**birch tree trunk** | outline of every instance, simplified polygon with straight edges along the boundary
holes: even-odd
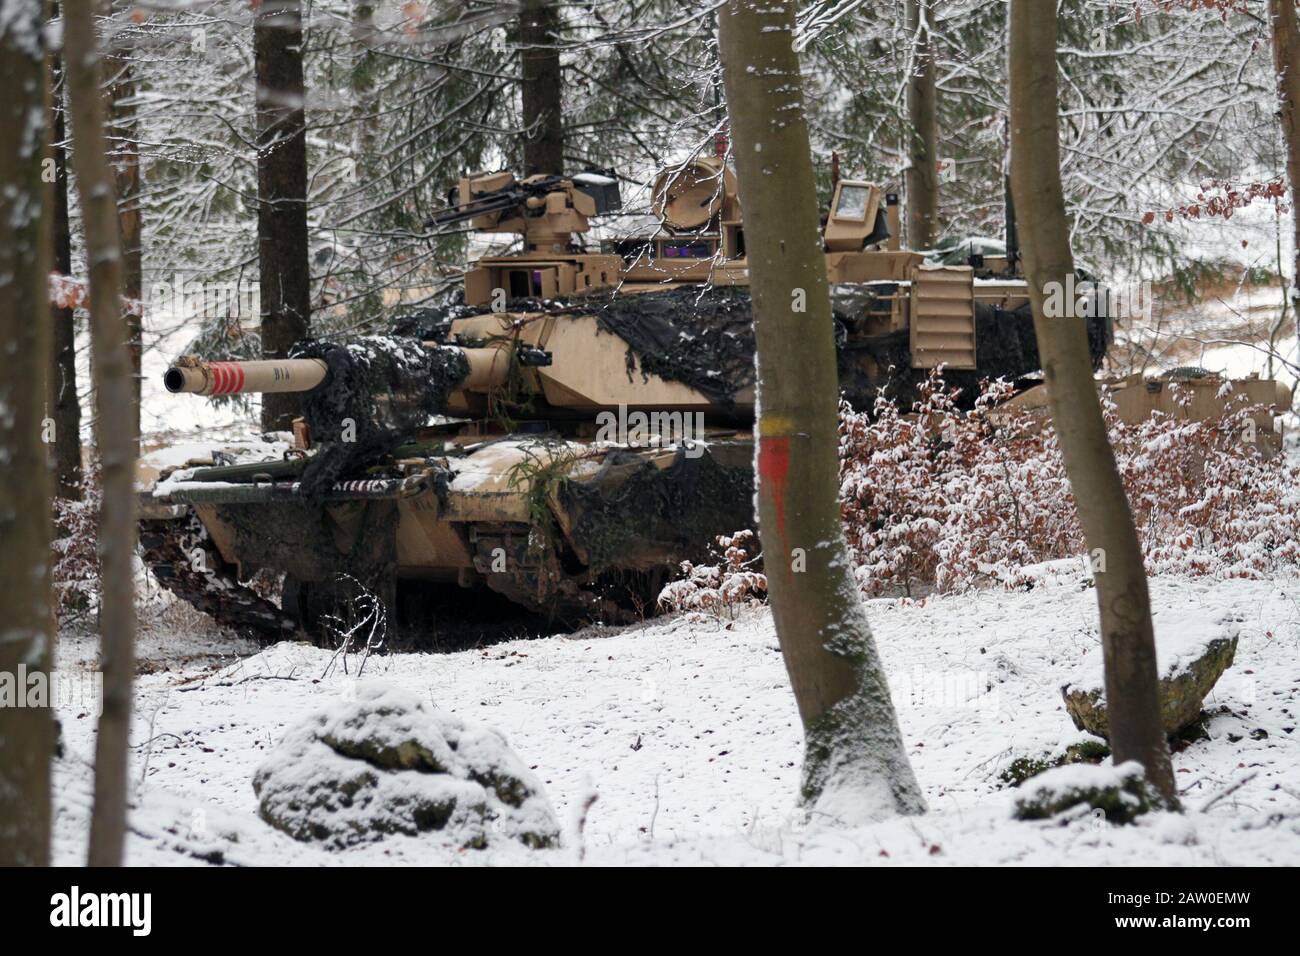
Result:
[[[909,125],[908,153],[909,163],[905,173],[908,225],[907,243],[913,249],[930,249],[937,240],[939,188],[937,161],[937,111],[934,58],[929,18],[931,14],[930,0],[907,0],[907,26],[914,45],[914,64],[906,86],[906,102]]]
[[[54,644],[49,571],[50,484],[45,447],[41,439],[49,351],[48,306],[49,235],[44,214],[50,197],[42,179],[42,163],[46,156],[46,73],[41,0],[8,0],[0,25],[0,124],[8,133],[0,138],[0,277],[0,357],[0,543],[0,679],[9,681],[9,693],[23,697],[0,704],[0,866],[49,864],[51,801],[50,765],[55,745],[55,724],[48,692]],[[32,679],[48,682],[45,700],[34,700],[28,694]]]
[[[850,823],[873,821],[897,814],[924,812],[924,801],[906,755],[882,667],[850,567],[842,535],[838,497],[838,387],[831,312],[798,59],[791,46],[796,3],[779,0],[730,0],[719,9],[720,48],[745,229],[756,332],[760,416],[756,425],[759,522],[774,621],[806,735],[802,799],[815,815]]]
[[[306,336],[310,319],[310,280],[306,202],[307,174],[301,10],[300,0],[265,0],[254,14],[254,59],[256,83],[259,266],[262,357],[285,358],[291,346]],[[293,392],[262,395],[262,428],[269,430],[289,430],[293,418],[300,413],[300,396]]]
[[[94,800],[89,849],[89,865],[114,867],[122,863],[126,819],[127,777],[135,621],[132,559],[136,540],[136,502],[134,488],[136,438],[133,376],[122,299],[122,276],[117,207],[104,127],[104,106],[100,83],[102,58],[97,47],[92,0],[64,0],[64,42],[70,112],[73,129],[73,159],[83,217],[90,287],[89,304],[97,418],[96,439],[100,458],[103,496],[98,532],[101,569],[100,627],[104,701],[96,738]]]
[[[1277,76],[1280,115],[1286,153],[1287,173],[1292,196],[1293,242],[1292,286],[1291,291],[1292,315],[1300,322],[1300,26],[1297,21],[1295,0],[1269,0],[1273,60]]]
[[[562,107],[562,76],[560,56],[556,43],[560,17],[554,0],[524,0],[520,7],[518,41],[520,49],[522,114],[524,130],[524,175],[559,174],[563,171],[564,133]]]
[[[1114,762],[1137,760],[1170,807],[1177,807],[1177,793],[1158,705],[1156,653],[1146,577],[1135,527],[1105,428],[1090,358],[1085,319],[1074,315],[1047,316],[1044,303],[1053,289],[1062,290],[1074,270],[1061,182],[1057,123],[1056,4],[1032,0],[1011,0],[1009,53],[1012,189],[1036,332],[1051,411],[1088,548],[1097,557],[1095,575],[1104,659],[1105,685]]]
[[[53,362],[49,384],[49,407],[55,430],[54,450],[56,494],[63,498],[80,499],[83,494],[80,432],[81,412],[77,389],[75,310],[52,303],[50,307],[53,333]],[[51,56],[54,173],[53,206],[53,270],[63,276],[71,276],[72,268],[68,189],[64,81],[61,55]]]

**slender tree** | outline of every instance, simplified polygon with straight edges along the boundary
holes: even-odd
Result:
[[[0,138],[0,277],[0,385],[0,579],[6,583],[0,590],[0,865],[45,865],[49,862],[51,809],[50,764],[54,750],[55,725],[48,692],[54,641],[49,573],[50,483],[42,432],[46,391],[49,240],[44,213],[49,197],[42,176],[47,128],[44,120],[45,60],[41,0],[8,0],[0,17],[0,84],[7,93],[0,102],[0,117],[10,134]],[[44,699],[32,696],[44,681]]]
[[[562,108],[562,71],[557,41],[559,14],[554,0],[523,0],[519,12],[518,35],[524,141],[524,175],[562,173],[564,164],[564,132]]]
[[[100,627],[104,701],[96,739],[94,801],[89,850],[90,865],[113,866],[121,864],[125,837],[128,752],[135,625],[133,560],[136,538],[136,506],[134,484],[136,437],[133,377],[122,299],[122,273],[117,206],[104,126],[104,104],[101,92],[101,57],[97,45],[92,0],[65,0],[64,39],[70,115],[73,129],[73,161],[83,219],[89,278],[89,304],[97,420],[96,443],[101,463],[102,503],[98,532],[101,573]]]
[[[909,124],[908,135],[908,163],[905,174],[908,226],[907,240],[910,247],[917,249],[931,248],[938,236],[939,183],[937,161],[937,114],[935,64],[930,16],[932,12],[930,0],[907,0],[906,11],[908,30],[912,39],[913,63],[906,87],[906,105]]]
[[[1059,299],[1074,271],[1060,172],[1057,103],[1057,18],[1055,4],[1032,0],[1011,0],[1009,56],[1012,189],[1036,332],[1051,411],[1087,545],[1094,555],[1112,752],[1117,763],[1136,759],[1170,806],[1177,806],[1177,793],[1159,711],[1155,645],[1146,576],[1136,530],[1107,435],[1094,379],[1084,319],[1069,307],[1062,316],[1045,314],[1046,304],[1054,289]]]
[[[55,430],[54,455],[56,494],[63,498],[80,499],[82,495],[81,429],[81,409],[77,391],[76,330],[74,308],[52,301],[53,362],[49,383],[49,407]],[[60,276],[70,277],[72,272],[71,228],[69,215],[64,80],[61,55],[50,56],[52,78],[53,156],[55,178],[53,193],[53,268]]]
[[[256,84],[259,285],[261,316],[261,347],[264,358],[284,358],[293,344],[307,335],[311,311],[307,210],[307,174],[301,0],[264,0],[254,15],[254,61]],[[299,396],[291,393],[265,395],[262,399],[262,424],[265,429],[287,430],[300,408]]]
[[[370,166],[377,158],[375,154],[379,130],[377,97],[375,87],[378,57],[371,49],[378,43],[379,31],[375,21],[375,0],[353,0],[351,34],[355,50],[350,80],[353,96],[353,123],[355,128],[353,136],[354,171]]]
[[[129,354],[131,359],[135,417],[137,437],[139,430],[143,343],[143,252],[140,192],[140,153],[137,123],[136,82],[128,44],[120,36],[114,39],[112,55],[107,58],[108,76],[108,126],[111,158],[117,199],[120,243],[122,254],[123,294],[130,303],[126,312]]]
[[[1291,299],[1293,316],[1300,316],[1300,26],[1297,21],[1295,0],[1269,0],[1273,62],[1277,77],[1279,108],[1286,155],[1286,164],[1292,199],[1293,241],[1293,258]]]
[[[730,0],[720,8],[720,49],[745,227],[754,308],[761,415],[757,423],[758,515],[776,629],[806,735],[802,799],[816,813],[849,823],[924,811],[924,802],[907,757],[877,650],[853,579],[841,529],[838,496],[838,389],[832,321],[798,58],[792,47],[796,3],[779,0]]]

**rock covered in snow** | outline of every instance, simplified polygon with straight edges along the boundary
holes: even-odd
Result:
[[[1021,786],[1014,803],[1013,817],[1022,820],[1036,820],[1063,816],[1062,823],[1093,812],[1111,823],[1128,823],[1150,810],[1160,808],[1162,803],[1157,793],[1147,782],[1141,765],[1134,760],[1118,765],[1073,764],[1049,770],[1030,779]]]
[[[557,844],[559,824],[538,780],[513,752],[499,732],[430,707],[409,691],[373,682],[358,686],[356,699],[333,705],[292,728],[256,772],[253,783],[263,820],[301,841],[319,841],[341,848],[389,835],[439,831],[461,847],[482,848],[497,838],[515,839],[534,849]]]
[[[1205,625],[1167,629],[1157,637],[1157,659],[1160,675],[1158,691],[1162,722],[1166,735],[1174,735],[1194,724],[1200,714],[1202,701],[1234,659],[1238,640],[1238,630],[1235,624],[1217,624],[1209,631]],[[1081,673],[1061,687],[1066,708],[1078,729],[1109,739],[1109,726],[1102,670],[1102,656],[1099,648],[1090,657]]]

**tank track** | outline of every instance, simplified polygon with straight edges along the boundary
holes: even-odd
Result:
[[[224,560],[194,512],[188,509],[183,517],[167,519],[141,519],[139,526],[141,558],[160,585],[224,626],[260,640],[278,640],[292,637],[298,628],[297,620],[238,580],[237,568]]]

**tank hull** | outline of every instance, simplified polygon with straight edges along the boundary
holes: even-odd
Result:
[[[391,609],[418,606],[423,592],[445,601],[449,584],[462,588],[468,601],[476,590],[495,592],[527,610],[571,626],[594,620],[626,622],[648,613],[661,586],[682,561],[704,558],[717,538],[752,522],[752,441],[746,433],[720,433],[687,445],[620,445],[512,435],[476,444],[461,454],[406,463],[404,475],[341,481],[322,496],[307,496],[294,476],[260,475],[257,481],[225,481],[231,468],[201,468],[174,473],[148,497],[152,513],[169,506],[175,528],[201,527],[205,557],[197,563],[212,571],[213,594],[229,594],[232,582],[251,580],[261,571],[285,578],[281,616],[252,600],[218,601],[201,587],[203,575],[178,559],[191,553],[181,542],[159,545],[166,519],[153,517],[148,526],[158,580],[218,619],[270,637],[284,637],[287,619],[308,631],[320,631],[323,619],[338,612],[340,581],[373,592]]]

